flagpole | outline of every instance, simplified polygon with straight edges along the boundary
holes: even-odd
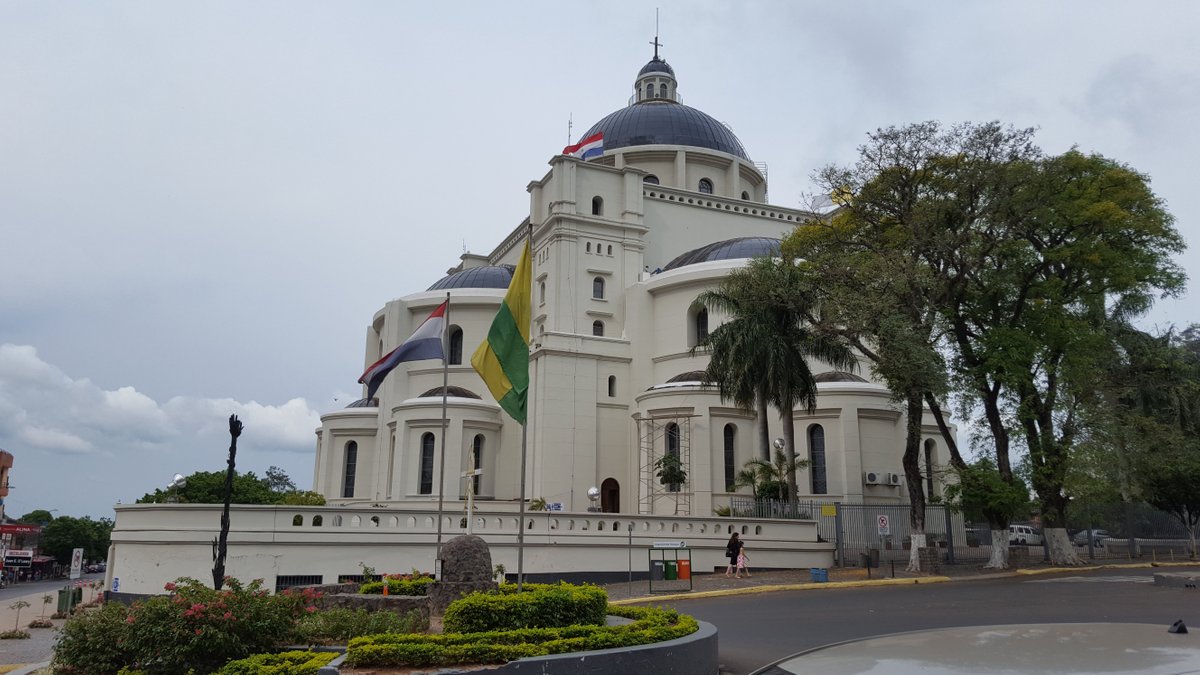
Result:
[[[518,533],[518,592],[523,592],[524,571],[523,564],[524,542],[524,535],[526,527],[525,512],[527,449],[529,401],[529,393],[532,388],[532,381],[528,382],[526,393],[525,408],[525,419],[522,424],[522,437],[520,471],[520,489],[519,512],[520,523]],[[531,221],[527,230],[527,246],[532,256],[532,238],[533,226]],[[532,295],[532,287],[527,291]]]
[[[446,297],[446,309],[444,315],[442,335],[443,347],[443,390],[441,411],[442,417],[442,424],[440,462],[438,484],[437,538],[435,560],[435,566],[440,566],[443,528],[444,482],[446,447],[446,437],[448,433],[447,407],[448,389],[448,370],[450,350],[446,339],[450,323],[450,294],[447,290]],[[440,567],[436,571],[440,581]]]

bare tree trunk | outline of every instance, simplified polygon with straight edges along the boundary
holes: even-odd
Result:
[[[924,483],[920,465],[921,428],[923,404],[921,392],[909,392],[906,397],[906,435],[905,448],[902,461],[905,473],[910,505],[910,516],[911,538],[909,563],[906,571],[920,572],[920,549],[926,546],[925,525],[925,503]]]
[[[792,469],[787,472],[788,496],[790,505],[789,507],[794,517],[798,509],[798,488],[796,474],[795,428],[792,409],[789,405],[786,410],[781,411],[781,419],[783,427],[783,436],[789,463]]]
[[[991,531],[992,549],[990,558],[987,564],[983,565],[985,569],[1008,569],[1008,556],[1009,532],[1005,529],[993,529]]]
[[[1070,540],[1065,527],[1053,527],[1051,528],[1043,528],[1043,535],[1047,544],[1051,564],[1062,566],[1078,566],[1083,564]]]
[[[771,441],[769,432],[768,407],[767,398],[764,390],[761,387],[756,397],[757,425],[757,432],[759,443],[759,458],[764,461],[771,462]]]

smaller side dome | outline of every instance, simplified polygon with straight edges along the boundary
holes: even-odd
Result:
[[[365,398],[357,400],[347,405],[345,409],[358,408],[378,407],[379,403],[378,397],[374,397],[370,398]]]
[[[668,379],[666,383],[697,382],[703,384],[709,384],[704,371],[698,370],[681,373]]]
[[[667,271],[693,264],[723,260],[748,258],[779,255],[781,240],[768,237],[744,237],[716,242],[679,255],[664,266],[662,270]]]
[[[666,61],[655,55],[639,72],[638,76],[656,72],[670,74],[673,78],[675,75],[673,69]]]
[[[454,289],[461,288],[494,288],[507,289],[511,281],[515,266],[506,264],[504,265],[475,267],[459,271],[442,278],[429,287],[427,291]]]
[[[818,383],[847,382],[867,383],[867,380],[855,374],[843,371],[828,371],[814,376],[814,381]]]
[[[444,388],[440,386],[429,390],[421,394],[418,398],[441,397],[445,388],[446,396],[453,397],[482,400],[479,395],[467,389],[452,385]]]

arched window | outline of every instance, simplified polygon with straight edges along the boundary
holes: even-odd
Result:
[[[592,247],[591,242],[586,242],[586,253],[591,253],[592,251]]]
[[[664,98],[664,99],[668,98],[668,86],[664,83],[660,85],[660,98]]]
[[[477,434],[473,440],[472,457],[473,469],[482,469],[483,463],[483,451],[485,440],[483,434]],[[478,474],[473,476],[473,484],[472,489],[475,495],[479,495],[481,490],[482,476]]]
[[[603,215],[603,201],[602,197],[598,196],[594,196],[592,200],[592,215]]]
[[[749,193],[745,191],[743,191],[741,195],[741,199],[747,201],[750,199]]]
[[[593,299],[603,299],[605,296],[605,280],[601,277],[595,277],[593,280]]]
[[[354,494],[357,457],[357,443],[354,441],[350,441],[345,445],[344,468],[344,473],[342,495],[343,498],[352,498]]]
[[[936,451],[936,442],[932,439],[927,439],[924,444],[925,448],[925,469],[927,498],[934,496],[934,455]]]
[[[435,434],[428,432],[421,436],[421,445],[419,475],[419,494],[432,494],[434,470]]]
[[[594,321],[592,326],[593,336],[604,336],[604,325],[601,320]]]
[[[707,308],[702,308],[695,314],[695,326],[696,344],[701,344],[706,340],[709,334],[708,325],[708,313]]]
[[[612,257],[613,253],[613,248],[611,244],[607,246],[607,255]]]
[[[707,178],[702,178],[699,182],[698,189],[700,193],[709,194],[713,194],[713,184],[711,180]]]
[[[449,336],[448,364],[453,365],[459,365],[462,363],[463,341],[463,330],[456,326],[451,328]]]
[[[647,184],[658,185],[660,184],[659,178],[656,176],[651,174],[644,177],[643,182]]]
[[[822,425],[812,425],[809,429],[808,433],[811,476],[811,488],[813,494],[828,494],[825,449],[825,437]]]
[[[674,423],[669,423],[666,427],[666,454],[679,460],[680,454],[680,430],[678,424]],[[681,489],[681,485],[677,483],[672,483],[667,486],[669,492],[679,492]]]
[[[544,305],[546,297],[546,286],[545,282],[539,282],[539,303]]]
[[[652,83],[648,83],[646,86],[646,98],[649,99],[654,97],[653,94],[654,88]]]
[[[736,474],[735,452],[736,426],[733,424],[726,424],[724,428],[723,438],[724,442],[724,468],[726,491],[731,492],[735,490]]]
[[[607,389],[608,397],[615,397],[616,393],[616,376],[610,375],[607,381]]]

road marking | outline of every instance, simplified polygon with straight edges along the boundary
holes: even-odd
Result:
[[[1153,583],[1154,579],[1150,576],[1100,576],[1096,577],[1088,576],[1079,576],[1045,579],[1038,579],[1030,580],[1026,583],[1054,583],[1058,582],[1077,583]]]

